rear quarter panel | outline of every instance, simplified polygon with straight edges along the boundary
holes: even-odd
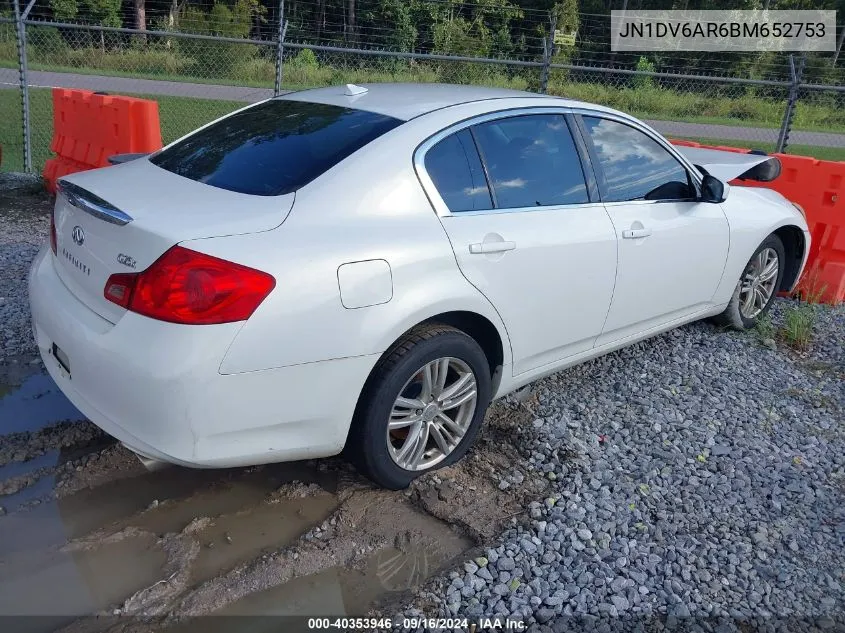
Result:
[[[276,279],[276,288],[238,332],[221,365],[220,372],[226,374],[260,370],[346,357],[383,353],[401,334],[418,323],[441,313],[458,310],[478,313],[496,325],[503,342],[505,366],[512,361],[506,328],[490,302],[461,275],[450,243],[417,178],[412,162],[413,151],[421,141],[454,121],[489,110],[489,105],[469,104],[414,119],[366,146],[296,193],[293,209],[283,225],[272,231],[256,234],[185,242],[184,246],[270,272]],[[338,283],[338,268],[347,263],[382,259],[389,264],[393,287],[389,302],[354,309],[343,306]],[[516,108],[526,99],[513,99]]]
[[[778,192],[763,188],[734,186],[726,188],[728,197],[722,205],[730,227],[730,246],[724,274],[713,300],[715,304],[722,306],[730,301],[739,278],[753,253],[766,237],[783,226],[798,226],[805,234],[805,244],[804,263],[809,251],[810,237],[805,219],[797,209]]]

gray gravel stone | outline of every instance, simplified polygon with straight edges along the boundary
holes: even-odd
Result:
[[[627,598],[623,596],[619,595],[614,595],[610,597],[612,603],[620,613],[626,611],[630,608],[630,604]]]
[[[494,579],[490,571],[485,567],[477,569],[476,574],[477,576],[486,580],[492,582]]]
[[[689,609],[683,602],[679,602],[671,611],[672,615],[678,618],[688,618],[692,616]]]
[[[50,204],[42,190],[35,194],[21,188],[16,193],[9,190],[19,186],[9,180],[9,174],[0,174],[0,265],[0,344],[0,362],[23,356],[28,364],[36,354],[29,312],[26,280],[31,263],[49,233],[49,214]]]
[[[534,631],[558,630],[561,619],[573,614],[591,618],[584,630],[619,630],[632,614],[632,627],[655,614],[696,622],[691,614],[746,618],[816,614],[818,629],[843,627],[845,548],[845,391],[845,307],[814,306],[814,342],[802,355],[794,354],[779,340],[767,350],[755,332],[730,332],[706,323],[694,323],[549,377],[532,385],[534,414],[539,422],[515,429],[509,437],[526,458],[519,468],[502,474],[499,487],[505,490],[538,473],[546,484],[520,522],[507,529],[485,550],[486,566],[467,560],[457,577],[434,577],[424,590],[441,614],[472,616],[499,614],[526,619]],[[19,354],[35,358],[24,279],[49,226],[48,215],[25,216],[0,208],[0,362]],[[776,329],[782,326],[792,301],[778,298],[770,314]]]
[[[499,558],[495,564],[498,570],[507,571],[512,571],[515,567],[515,563],[513,558],[509,557]]]
[[[592,539],[593,536],[591,531],[587,529],[583,528],[577,531],[578,538],[584,541],[588,541]]]

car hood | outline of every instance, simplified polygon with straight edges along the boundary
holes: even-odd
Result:
[[[759,154],[743,153],[695,147],[676,146],[676,149],[695,165],[715,177],[726,182],[734,179],[751,180],[765,182],[773,180],[779,176],[781,167],[778,157]]]

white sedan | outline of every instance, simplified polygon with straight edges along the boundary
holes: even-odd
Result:
[[[772,169],[765,156],[723,155],[692,161],[647,125],[623,113],[600,106],[529,93],[465,86],[384,84],[325,88],[293,93],[244,108],[192,133],[151,156],[63,178],[55,204],[51,239],[33,263],[28,286],[37,343],[47,369],[68,398],[92,421],[146,460],[195,467],[226,467],[330,456],[344,451],[363,473],[387,488],[402,488],[423,472],[458,461],[475,439],[489,402],[546,375],[695,320],[714,316],[735,327],[748,328],[766,312],[775,293],[793,288],[806,261],[810,238],[802,211],[771,189],[730,187],[723,181]]]

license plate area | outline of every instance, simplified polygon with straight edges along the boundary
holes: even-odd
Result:
[[[51,350],[53,356],[56,360],[58,364],[62,367],[68,375],[69,379],[71,374],[70,363],[68,358],[66,354],[58,347],[56,343],[53,343]]]

